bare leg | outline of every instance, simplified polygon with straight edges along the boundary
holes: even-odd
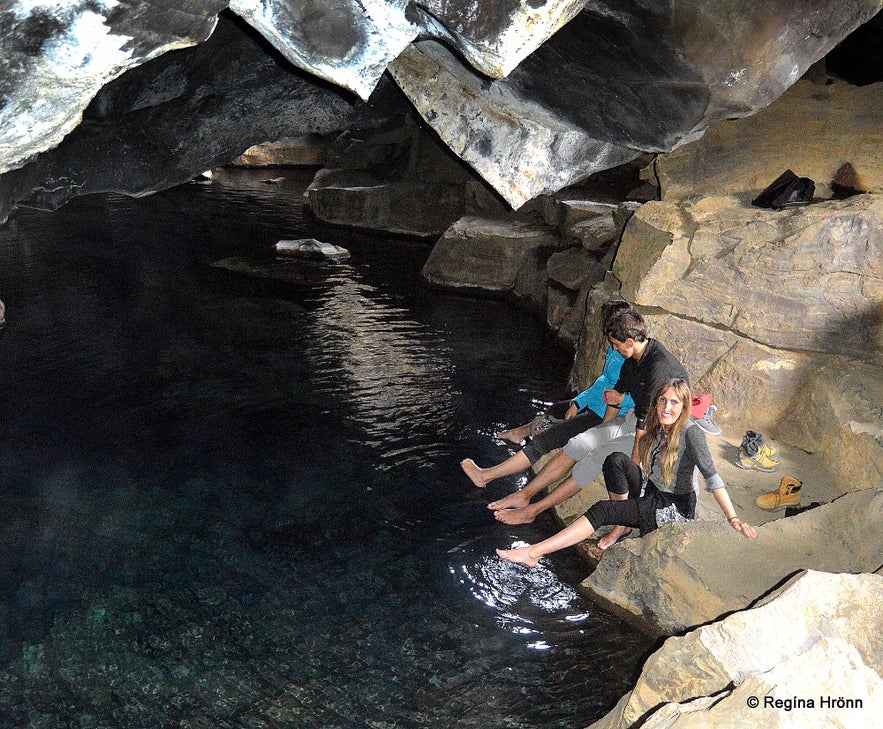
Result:
[[[477,488],[482,488],[492,481],[503,476],[511,475],[524,470],[530,466],[529,458],[520,451],[498,465],[486,468],[478,467],[472,459],[464,459],[460,464],[463,470]]]
[[[565,477],[576,462],[561,451],[549,461],[533,479],[522,489],[501,499],[488,504],[488,508],[495,511],[521,507],[527,505],[533,497],[545,488]],[[527,460],[527,456],[523,457]]]
[[[513,429],[496,433],[495,437],[500,439],[507,440],[518,445],[529,436],[531,431],[531,425],[529,423]]]
[[[497,555],[511,562],[524,564],[529,567],[534,567],[542,556],[576,544],[592,535],[594,529],[586,517],[581,516],[565,528],[553,536],[536,544],[521,548],[509,550],[496,550]]]
[[[522,507],[500,509],[495,511],[494,515],[497,520],[512,525],[531,523],[538,515],[547,509],[561,503],[577,493],[581,487],[570,476],[547,495],[535,503],[528,503]]]
[[[598,540],[598,546],[600,550],[605,550],[617,542],[621,538],[629,534],[632,529],[619,525],[615,525],[608,533]],[[609,499],[620,501],[628,499],[628,494],[621,494],[608,492]]]

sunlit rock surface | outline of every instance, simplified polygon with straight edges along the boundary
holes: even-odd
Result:
[[[848,354],[859,358],[880,360],[880,352],[868,351],[867,338],[879,319],[883,292],[883,195],[860,195],[849,198],[779,211],[756,209],[735,198],[703,198],[693,203],[648,202],[634,215],[626,229],[612,270],[623,283],[623,296],[634,303],[662,308],[673,314],[717,326],[766,345],[791,350]]]
[[[604,718],[591,725],[591,729],[625,729],[629,727],[738,727],[742,728],[791,727],[811,728],[880,726],[878,706],[883,698],[883,642],[879,628],[883,615],[883,576],[876,574],[833,574],[810,571],[802,573],[755,607],[731,615],[718,622],[697,629],[681,637],[669,638],[646,662],[636,684]],[[764,702],[767,698],[784,702],[780,706],[754,705],[754,699]],[[822,706],[822,696],[834,699],[833,705]],[[814,704],[795,705],[794,698]]]
[[[582,588],[597,600],[643,624],[649,630],[670,634],[720,618],[731,611],[744,609],[800,569],[850,573],[873,572],[883,566],[883,545],[877,537],[883,527],[883,489],[878,487],[846,494],[831,502],[792,517],[778,519],[758,526],[758,538],[748,541],[723,522],[670,524],[639,539],[625,539],[607,550],[594,572],[582,584]]]
[[[855,86],[839,82],[821,86],[802,79],[773,104],[749,118],[723,122],[710,128],[701,139],[656,159],[656,170],[664,200],[671,201],[699,195],[740,195],[748,200],[756,195],[787,169],[814,180],[816,197],[829,198],[838,193],[855,191],[883,193],[883,83]]]

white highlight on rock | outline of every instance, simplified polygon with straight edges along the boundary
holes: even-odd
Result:
[[[330,11],[342,29],[345,25],[358,40],[344,53],[326,54],[308,40],[329,36],[326,16],[319,13],[311,15],[304,13],[294,25],[289,14],[291,9],[272,0],[234,0],[229,7],[267,38],[290,62],[312,74],[355,92],[363,99],[367,100],[389,63],[399,55],[417,35],[420,29],[405,17],[406,0],[395,3],[385,0],[340,0]]]
[[[193,45],[194,41],[188,38],[178,38],[154,47],[145,56],[135,56],[133,48],[125,48],[134,40],[131,36],[113,33],[99,11],[110,11],[119,4],[116,0],[84,4],[79,10],[72,2],[43,2],[39,0],[21,0],[12,6],[11,12],[19,22],[26,22],[35,12],[56,17],[65,30],[47,41],[39,57],[26,59],[22,75],[27,77],[27,83],[18,83],[0,113],[0,173],[22,166],[33,156],[56,145],[80,123],[82,112],[102,87],[130,68],[170,50]]]

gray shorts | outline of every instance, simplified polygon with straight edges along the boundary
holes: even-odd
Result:
[[[571,475],[581,488],[585,488],[601,475],[604,461],[611,453],[620,452],[631,455],[634,445],[637,421],[633,409],[571,438],[564,447],[565,454],[576,462]]]

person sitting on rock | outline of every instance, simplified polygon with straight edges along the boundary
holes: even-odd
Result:
[[[519,444],[530,438],[524,448],[531,465],[547,452],[563,446],[569,438],[601,423],[606,412],[605,391],[616,385],[624,359],[612,346],[608,345],[601,374],[591,386],[571,399],[555,403],[533,421],[513,429],[497,433],[495,437]],[[634,400],[626,394],[618,414],[622,414],[634,407]],[[546,426],[538,431],[536,423],[539,419]],[[460,466],[471,460],[467,458]],[[549,434],[549,428],[555,429]]]
[[[607,411],[604,422],[570,439],[566,444],[523,489],[488,505],[497,520],[510,524],[531,523],[541,512],[566,500],[599,477],[606,458],[614,452],[629,454],[638,463],[638,447],[644,433],[645,419],[652,405],[654,395],[662,384],[672,378],[688,379],[686,371],[677,359],[658,341],[648,337],[646,323],[634,308],[615,312],[605,324],[605,333],[610,344],[626,359],[615,387],[606,391]],[[623,415],[617,415],[617,410],[627,392],[634,398],[635,408]],[[609,547],[622,533],[615,529],[598,543],[602,549]],[[530,503],[534,495],[560,481],[551,492],[535,503]],[[624,495],[608,490],[610,500],[625,499]]]
[[[638,445],[640,466],[622,452],[613,453],[604,460],[603,471],[608,491],[621,495],[624,500],[603,500],[595,503],[580,517],[555,535],[536,544],[514,549],[496,551],[500,558],[534,567],[542,556],[576,544],[588,538],[602,525],[614,525],[615,529],[639,528],[642,536],[670,522],[692,521],[695,517],[696,493],[693,483],[693,472],[696,467],[704,478],[707,490],[712,492],[729,524],[747,538],[756,538],[756,530],[737,516],[723,481],[715,468],[703,431],[690,420],[691,395],[687,381],[673,377],[657,390],[655,405],[648,414],[646,430]]]
[[[482,488],[492,481],[503,476],[515,474],[533,465],[549,452],[562,447],[573,437],[616,415],[622,415],[634,407],[634,401],[627,393],[618,407],[610,415],[606,400],[606,394],[618,381],[624,358],[613,346],[609,344],[602,373],[589,388],[573,398],[564,418],[532,436],[523,449],[496,466],[485,468],[478,467],[472,459],[464,459],[460,465],[476,487]],[[629,303],[621,299],[607,301],[601,308],[601,330],[606,334],[609,322],[616,313],[624,311],[635,311]],[[519,443],[530,435],[532,427],[530,423],[495,435],[500,438]]]

